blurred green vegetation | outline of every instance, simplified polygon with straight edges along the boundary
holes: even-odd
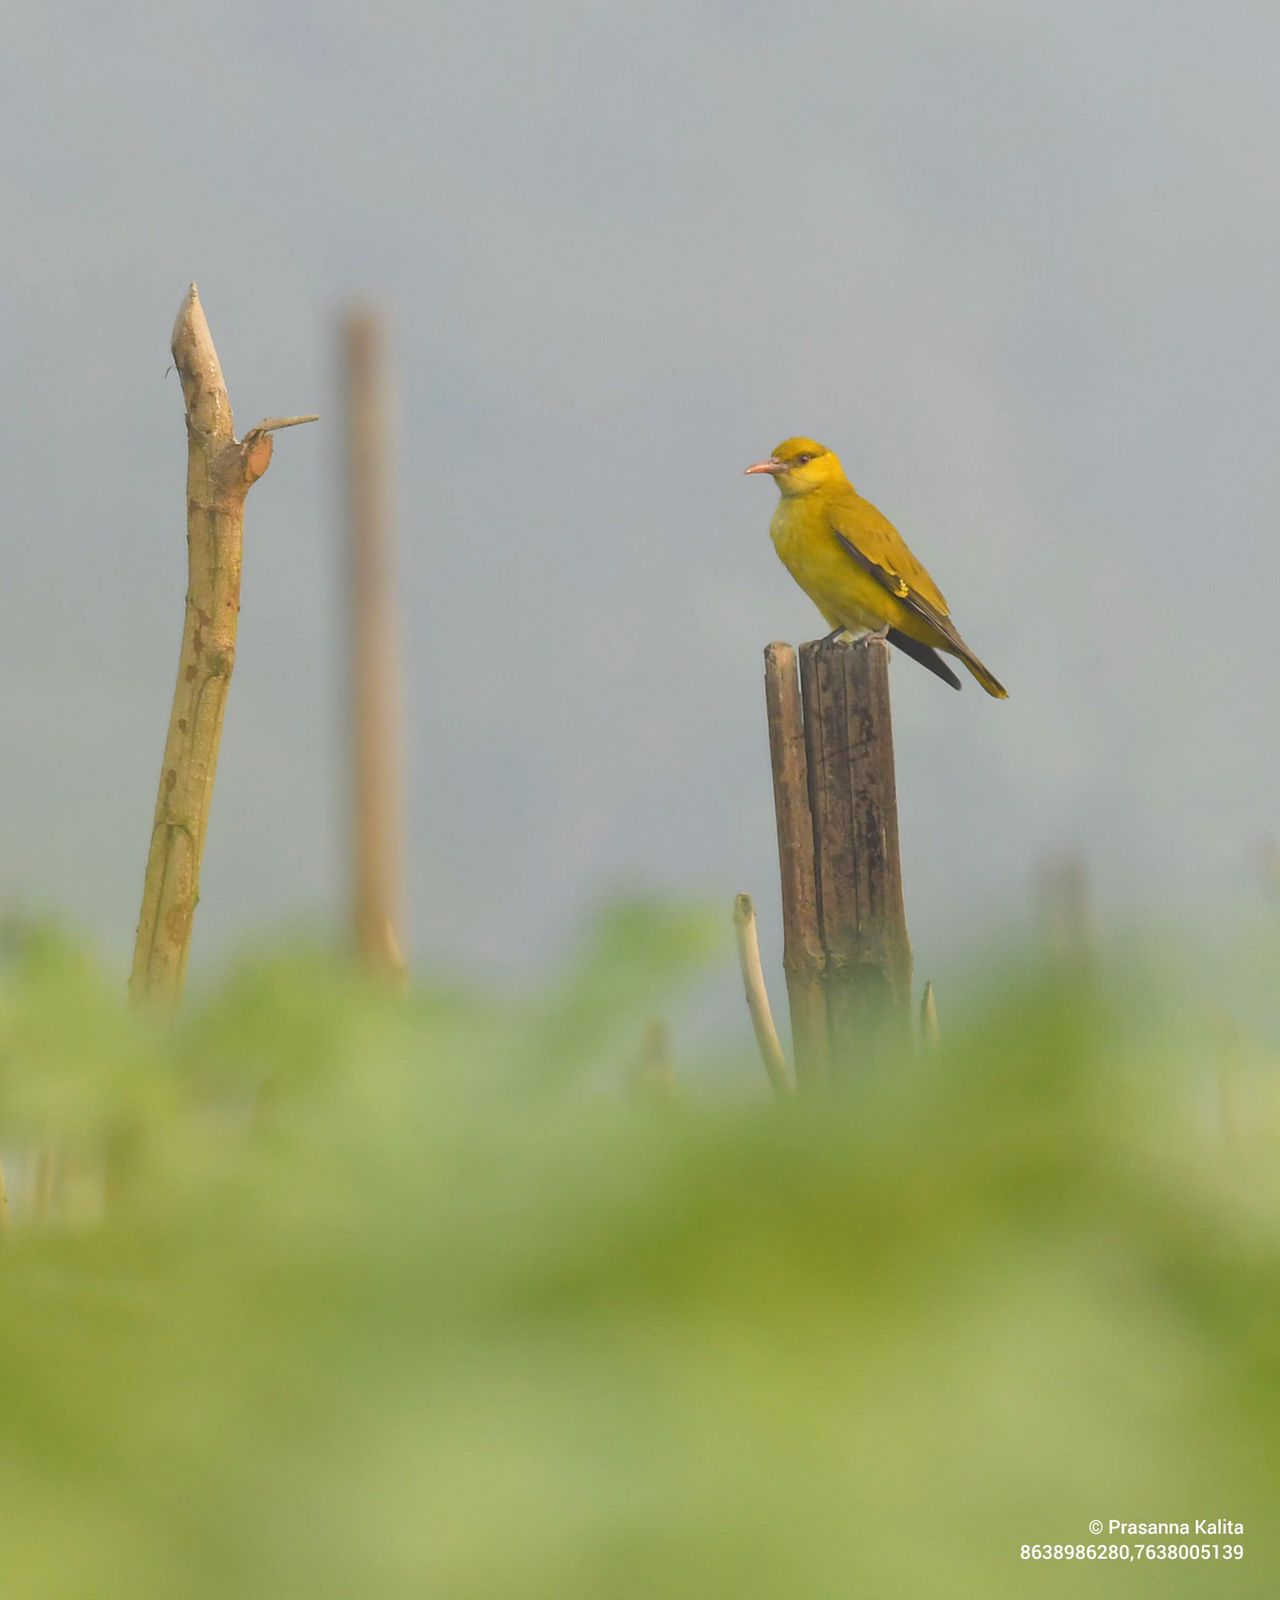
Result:
[[[674,1105],[637,1105],[624,1088],[643,1024],[720,948],[704,917],[632,905],[601,919],[566,977],[532,1001],[420,988],[404,1002],[374,991],[331,954],[296,947],[250,960],[173,1022],[127,1013],[115,978],[58,934],[28,927],[9,934],[0,981],[0,1134],[15,1220],[0,1260],[0,1590],[14,1597],[149,1596],[764,1597],[1274,1594],[1278,1583],[1273,1506],[1280,1455],[1280,1270],[1273,1055],[1209,1016],[1198,1023],[1151,976],[1004,971],[944,1034],[943,1050],[822,1104],[773,1105],[741,1019],[740,1088],[676,1050],[681,1092]],[[1018,1558],[1023,1543],[1090,1543],[1089,1519],[1244,1521],[1244,1565],[1032,1566]]]

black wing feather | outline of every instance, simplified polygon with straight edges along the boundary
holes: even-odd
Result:
[[[890,628],[887,635],[888,641],[955,689],[960,690],[962,686],[961,681],[933,648],[916,640],[894,628]]]

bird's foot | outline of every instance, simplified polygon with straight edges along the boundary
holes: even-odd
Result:
[[[846,644],[866,644],[886,641],[890,626],[887,622],[879,630],[853,630],[842,626],[834,629],[819,642],[823,644],[841,643]]]

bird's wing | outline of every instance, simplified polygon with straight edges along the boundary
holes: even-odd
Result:
[[[870,503],[851,491],[832,500],[827,510],[833,534],[847,553],[894,597],[951,643],[963,650],[967,649],[950,619],[946,600],[924,567],[916,559],[892,523]]]
[[[887,637],[890,643],[933,673],[956,690],[961,689],[961,680],[947,665],[941,656],[930,646],[915,639],[895,628],[890,628]]]

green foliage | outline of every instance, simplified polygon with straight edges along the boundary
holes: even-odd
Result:
[[[632,905],[597,924],[577,968],[536,1002],[424,989],[398,1003],[321,951],[291,950],[246,963],[188,1016],[168,1024],[127,1013],[85,955],[46,932],[13,939],[0,985],[0,1137],[18,1214],[0,1263],[0,1592],[17,1596],[171,1596],[730,1597],[958,1596],[1263,1594],[1274,1587],[1270,1485],[1280,1461],[1276,1178],[1258,1110],[1269,1103],[1271,1062],[1263,1050],[1242,1064],[1182,1029],[1163,1029],[1157,995],[1037,974],[1008,975],[939,1053],[825,1103],[775,1107],[744,1039],[741,1072],[759,1099],[717,1095],[680,1054],[681,1100],[660,1111],[629,1105],[620,1085],[643,1021],[711,951],[705,920]],[[1229,1518],[1246,1523],[1244,1566],[1029,1567],[1022,1543],[1090,1543],[1090,1519]],[[15,1177],[35,1150],[59,1173],[43,1219]]]

